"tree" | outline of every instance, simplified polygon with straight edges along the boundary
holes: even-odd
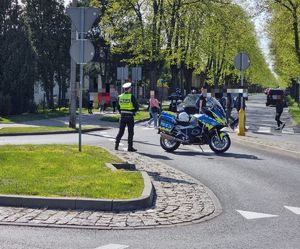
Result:
[[[36,54],[37,68],[37,74],[45,92],[48,105],[50,108],[54,108],[53,90],[55,83],[55,77],[62,80],[66,78],[67,74],[62,72],[63,68],[62,65],[65,65],[64,68],[68,67],[66,58],[69,58],[69,54],[66,48],[69,47],[69,40],[66,33],[69,31],[69,22],[64,12],[63,0],[25,0],[25,11],[26,23],[30,32],[30,38]],[[63,83],[61,82],[61,88]]]
[[[0,86],[0,96],[6,96],[6,104],[1,106],[2,113],[9,114],[17,114],[29,111],[33,111],[34,78],[34,71],[35,67],[34,60],[34,55],[22,17],[22,12],[17,0],[13,0],[9,1],[2,1],[0,5]],[[3,110],[6,106],[9,109]]]

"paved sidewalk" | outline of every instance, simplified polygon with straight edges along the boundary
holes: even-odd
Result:
[[[64,116],[66,117],[61,117],[46,119],[27,121],[15,123],[4,124],[0,123],[0,128],[9,127],[26,127],[47,126],[68,126],[69,122],[69,116]],[[114,113],[110,112],[102,113],[96,112],[93,114],[82,114],[82,125],[86,125],[112,127],[116,127],[118,126],[118,122],[107,122],[100,119],[104,116],[108,116],[115,115]],[[77,124],[78,126],[79,119],[78,114],[77,117]]]
[[[134,229],[160,227],[192,223],[201,221],[212,218],[221,213],[221,207],[215,195],[198,181],[187,175],[166,165],[147,157],[142,156],[136,153],[131,153],[119,151],[115,153],[128,162],[136,164],[136,169],[146,171],[149,175],[156,191],[155,202],[152,208],[144,210],[116,213],[112,212],[86,211],[82,210],[74,211],[65,211],[41,209],[35,209],[4,207],[0,207],[0,224],[13,225],[24,225],[35,226],[58,227],[89,228],[102,229]]]

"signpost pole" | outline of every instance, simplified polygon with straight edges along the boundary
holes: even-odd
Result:
[[[80,36],[81,42],[80,40],[81,45],[80,58],[80,77],[79,96],[80,94],[79,101],[79,142],[79,150],[81,153],[82,147],[82,131],[81,127],[82,121],[82,95],[83,77],[84,77],[83,72],[84,53],[84,28],[85,12],[84,8],[81,8],[81,21]]]
[[[81,127],[82,123],[82,89],[84,82],[84,75],[83,64],[87,63],[87,62],[91,61],[94,56],[94,48],[91,42],[85,39],[85,35],[91,27],[101,10],[94,8],[88,8],[82,7],[80,8],[74,7],[72,8],[68,8],[67,11],[68,16],[71,18],[72,22],[79,34],[78,41],[75,41],[71,46],[70,50],[70,54],[73,60],[78,64],[80,64],[80,72],[79,95],[79,150],[81,153],[81,143],[82,145],[81,139],[82,131]]]
[[[235,67],[241,72],[241,84],[242,92],[243,93],[239,93],[240,103],[240,109],[238,114],[239,118],[239,128],[238,135],[243,136],[245,136],[245,117],[244,94],[244,70],[246,70],[250,65],[250,59],[248,55],[245,53],[241,52],[239,53],[238,53],[234,60]]]

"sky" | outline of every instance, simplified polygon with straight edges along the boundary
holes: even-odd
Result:
[[[273,66],[273,62],[271,57],[270,48],[270,42],[271,42],[265,30],[265,27],[267,22],[267,18],[266,13],[263,13],[259,15],[252,19],[252,21],[254,24],[256,34],[259,46],[261,49],[268,65],[273,74],[277,77],[276,73],[274,71]],[[249,13],[249,10],[254,9],[255,9],[254,5],[256,0],[232,0],[236,3],[240,5]]]

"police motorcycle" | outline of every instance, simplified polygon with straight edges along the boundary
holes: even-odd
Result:
[[[166,112],[162,112],[159,118],[159,123],[158,132],[160,135],[160,144],[163,149],[169,152],[173,152],[181,145],[199,145],[202,150],[201,145],[206,145],[207,143],[213,152],[218,153],[222,153],[228,150],[231,144],[231,140],[228,133],[221,129],[227,126],[225,112],[220,103],[214,97],[208,97],[204,113],[200,114],[196,114],[189,116],[186,112],[182,112],[177,115],[176,113],[167,111]]]

